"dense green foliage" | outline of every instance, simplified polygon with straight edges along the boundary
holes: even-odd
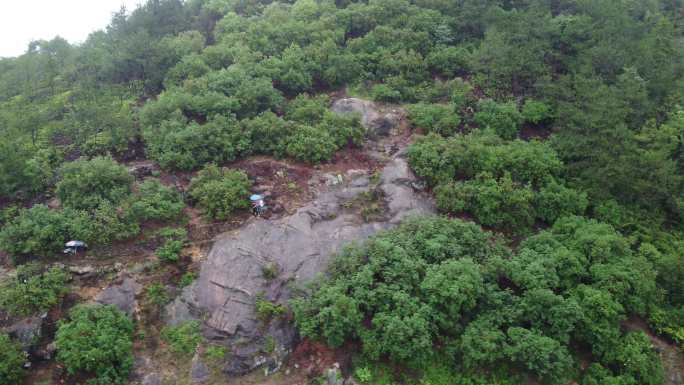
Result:
[[[25,373],[24,374],[23,366],[26,360],[25,354],[21,350],[19,344],[11,340],[9,336],[4,333],[0,333],[0,385],[13,385],[20,383]]]
[[[190,195],[203,210],[206,216],[213,219],[226,219],[234,210],[244,209],[249,207],[249,188],[251,184],[245,172],[219,168],[213,164],[209,164],[202,170],[197,175],[192,181],[189,190]]]
[[[197,321],[187,321],[176,326],[168,326],[164,327],[161,334],[162,338],[169,346],[173,352],[182,355],[192,355],[194,352],[197,346],[202,340],[200,332],[200,323]]]
[[[506,141],[487,133],[474,132],[468,135],[460,135],[446,139],[435,136],[420,138],[409,150],[409,159],[412,167],[418,175],[425,178],[433,186],[439,209],[449,213],[470,212],[482,225],[524,233],[538,220],[551,224],[563,216],[584,214],[588,206],[588,199],[586,194],[566,186],[561,176],[562,164],[557,154],[548,144],[537,141]]]
[[[60,169],[60,179],[56,187],[56,194],[60,199],[63,206],[75,209],[86,210],[94,210],[104,202],[108,202],[115,205],[119,203],[129,195],[133,178],[124,166],[118,165],[112,158],[99,157],[89,160],[80,159],[76,161],[67,163]]]
[[[146,180],[138,186],[138,195],[134,198],[130,208],[132,214],[136,219],[141,221],[150,220],[171,220],[176,219],[180,216],[185,205],[184,204],[179,193],[171,187],[165,186],[156,180]]]
[[[157,234],[157,238],[160,238],[162,244],[154,251],[161,261],[169,263],[174,263],[179,261],[181,252],[187,241],[187,232],[181,228],[163,228]]]
[[[629,313],[645,314],[650,303],[657,301],[660,294],[655,284],[655,271],[646,257],[631,250],[629,241],[608,225],[578,217],[568,217],[558,221],[552,228],[526,239],[516,253],[511,252],[496,238],[473,224],[436,217],[412,219],[393,230],[374,237],[362,247],[350,248],[338,255],[330,268],[330,277],[319,282],[311,296],[292,301],[296,323],[303,335],[322,339],[332,346],[339,346],[349,339],[361,340],[364,355],[371,359],[388,358],[424,369],[438,355],[446,354],[467,370],[505,365],[530,372],[548,383],[564,384],[577,373],[578,363],[572,354],[576,346],[589,346],[598,365],[613,368],[609,374],[632,379],[635,383],[656,384],[663,380],[663,372],[656,354],[643,334],[623,334],[618,323]]]
[[[21,210],[17,216],[0,230],[0,247],[11,254],[17,256],[51,255],[62,250],[64,243],[71,239],[80,239],[89,240],[92,236],[89,230],[90,224],[90,218],[83,212],[68,209],[61,211],[50,210],[46,205],[36,205],[29,209]]]
[[[113,306],[89,305],[83,305],[73,308],[69,314],[69,319],[60,321],[55,340],[58,349],[57,360],[62,363],[70,374],[86,373],[94,377],[99,383],[120,384],[126,383],[129,372],[133,365],[132,342],[134,328],[131,320],[123,313]]]
[[[28,263],[17,268],[15,276],[0,283],[0,308],[14,315],[30,315],[46,311],[59,303],[61,299],[68,291],[67,282],[69,278],[68,273],[61,268],[55,267],[45,270],[39,265],[35,263]]]

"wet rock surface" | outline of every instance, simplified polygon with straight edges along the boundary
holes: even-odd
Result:
[[[204,319],[204,332],[206,339],[231,347],[230,360],[224,364],[224,371],[231,374],[243,374],[258,368],[273,371],[278,369],[296,341],[296,333],[291,322],[278,318],[266,323],[258,318],[254,308],[257,298],[275,303],[285,304],[290,297],[292,287],[310,281],[325,271],[332,256],[350,242],[361,242],[377,232],[394,226],[407,216],[434,212],[433,203],[426,195],[410,186],[416,179],[409,168],[403,152],[399,151],[388,159],[378,178],[372,178],[361,170],[352,170],[335,178],[339,183],[321,183],[313,200],[291,215],[275,220],[251,219],[241,228],[218,237],[201,269],[199,278],[166,308],[166,321],[174,325],[191,318]],[[349,201],[372,190],[379,191],[384,200],[382,215],[367,222],[356,213],[346,209]],[[271,266],[277,266],[277,274],[274,278],[265,272]],[[330,175],[313,175],[312,180],[330,180]]]
[[[113,305],[123,312],[130,316],[133,315],[137,307],[136,295],[140,293],[143,287],[133,279],[127,276],[125,276],[118,282],[106,288],[95,297],[95,302],[105,305]]]
[[[387,112],[383,110],[373,102],[356,98],[345,98],[335,101],[331,107],[332,111],[339,114],[358,114],[361,118],[361,123],[366,129],[370,137],[377,137],[388,136],[399,124],[403,116],[398,110]]]
[[[40,340],[42,335],[42,329],[46,314],[43,315],[28,317],[20,319],[2,330],[18,341],[24,351],[30,352]]]

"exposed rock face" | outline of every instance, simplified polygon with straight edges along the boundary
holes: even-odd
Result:
[[[379,231],[395,226],[407,215],[430,213],[435,211],[431,200],[411,187],[414,177],[403,154],[399,153],[389,160],[382,172],[377,186],[369,186],[369,177],[358,170],[347,173],[341,184],[324,184],[315,199],[292,215],[271,221],[260,218],[252,219],[244,227],[219,237],[202,266],[198,280],[184,290],[183,294],[167,308],[167,322],[174,323],[204,314],[204,333],[207,338],[233,346],[232,351],[224,369],[227,373],[242,374],[259,367],[276,370],[295,341],[296,334],[291,323],[277,319],[265,326],[255,313],[255,302],[258,294],[268,301],[284,303],[289,299],[291,283],[304,283],[325,271],[332,256],[351,241],[360,242]],[[387,209],[382,220],[366,223],[357,215],[344,209],[345,203],[373,187],[382,191]],[[268,266],[277,266],[278,276],[270,279],[263,270]]]
[[[375,137],[389,135],[392,129],[396,128],[402,117],[398,112],[391,112],[387,113],[382,111],[376,104],[370,101],[354,98],[344,98],[334,102],[331,108],[333,112],[340,114],[358,114],[361,118],[361,123],[367,130],[369,135]]]
[[[96,296],[95,301],[104,305],[113,305],[130,316],[132,316],[137,306],[136,295],[140,293],[142,286],[130,277],[124,277],[121,281],[110,286],[105,289]]]
[[[19,320],[3,330],[18,341],[24,351],[29,352],[35,347],[35,345],[40,339],[42,335],[42,330],[43,322],[46,316],[45,314],[41,316],[36,316],[24,318]]]

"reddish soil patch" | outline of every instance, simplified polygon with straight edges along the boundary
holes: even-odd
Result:
[[[382,166],[379,161],[370,157],[364,149],[356,147],[349,147],[337,152],[330,163],[323,164],[318,167],[322,172],[344,173],[349,170],[358,169],[367,170],[371,173],[377,170]]]

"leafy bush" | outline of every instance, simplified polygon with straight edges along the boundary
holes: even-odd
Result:
[[[296,159],[312,163],[318,163],[332,159],[333,154],[337,149],[334,138],[325,130],[319,127],[305,126],[298,126],[289,138],[286,151],[288,155]]]
[[[552,180],[542,187],[536,195],[535,199],[536,215],[542,220],[550,224],[560,217],[584,214],[588,206],[588,199],[586,193],[582,192],[566,187],[554,180]]]
[[[508,173],[498,180],[486,173],[478,175],[476,179],[463,182],[457,182],[438,186],[435,190],[437,201],[437,205],[441,210],[451,213],[457,213],[465,211],[471,212],[480,224],[502,228],[512,228],[518,230],[528,228],[534,222],[535,214],[533,205],[534,193],[529,187],[513,182]]]
[[[395,103],[401,101],[402,97],[401,92],[393,88],[389,85],[385,84],[377,84],[372,87],[370,92],[371,98],[376,101],[391,103]]]
[[[35,205],[29,209],[24,209],[19,212],[18,216],[0,230],[0,248],[14,256],[34,256],[38,255],[51,256],[62,251],[66,242],[72,239],[90,240],[92,236],[92,223],[90,218],[85,212],[68,209],[62,211],[50,210],[46,205]]]
[[[26,361],[26,357],[19,344],[11,340],[9,336],[4,333],[0,333],[0,385],[15,385],[21,383],[25,373],[24,374],[23,366]]]
[[[197,277],[195,273],[191,272],[185,272],[181,277],[180,281],[178,282],[178,286],[182,288],[188,286],[194,282]]]
[[[65,207],[87,210],[94,210],[104,201],[116,205],[129,196],[133,179],[126,168],[109,157],[97,157],[90,160],[82,159],[64,164],[60,171],[61,178],[56,187],[56,193]]]
[[[55,267],[45,270],[36,263],[28,263],[17,268],[16,275],[0,284],[0,308],[11,314],[25,316],[47,311],[59,303],[61,299],[68,291],[67,283],[69,279],[68,273],[63,269]]]
[[[286,156],[287,139],[294,130],[294,123],[281,118],[269,111],[251,119],[246,119],[241,121],[245,135],[249,136],[252,145],[251,152],[258,154],[272,155],[279,158]]]
[[[464,81],[460,78],[457,78],[452,81],[452,89],[450,97],[450,102],[454,107],[456,111],[461,110],[467,106],[474,105],[474,102],[478,100],[472,94],[473,87],[468,83]]]
[[[518,110],[515,102],[499,103],[490,99],[482,100],[478,103],[478,110],[474,117],[475,122],[483,128],[490,129],[504,139],[514,139],[518,134],[520,125],[522,122],[522,116]]]
[[[222,361],[225,357],[228,349],[226,347],[218,345],[211,345],[206,348],[205,355],[209,360],[214,362],[218,362]]]
[[[296,324],[302,336],[321,339],[335,348],[350,340],[359,340],[366,359],[383,362],[387,359],[421,369],[424,383],[486,384],[491,382],[464,374],[485,367],[505,367],[532,373],[546,383],[563,384],[574,377],[577,363],[570,354],[576,346],[591,346],[594,360],[610,369],[605,374],[610,377],[634,378],[630,383],[654,383],[661,380],[662,371],[646,339],[631,335],[621,336],[620,323],[629,311],[643,311],[645,305],[657,295],[652,267],[630,249],[628,240],[608,225],[578,217],[560,218],[553,227],[523,241],[515,254],[503,247],[497,239],[472,223],[435,217],[409,219],[395,229],[378,234],[361,246],[350,247],[337,255],[330,266],[329,275],[313,284],[310,296],[291,301]],[[443,355],[455,373],[435,366],[436,358]],[[452,368],[454,358],[460,360],[464,368]],[[524,381],[496,381],[505,385]]]
[[[158,220],[165,221],[174,219],[180,216],[184,207],[184,204],[178,191],[162,184],[157,180],[147,180],[138,186],[138,192],[132,202],[130,208],[133,216],[139,221],[154,220]]]
[[[409,119],[413,125],[425,129],[429,132],[437,133],[443,136],[448,136],[456,132],[460,123],[460,117],[454,112],[452,107],[447,105],[429,104],[420,103],[408,106]]]
[[[280,304],[266,300],[260,295],[258,295],[255,301],[255,312],[258,319],[265,323],[269,323],[272,319],[282,315],[286,310],[284,306]]]
[[[498,256],[503,250],[489,239],[489,235],[474,225],[442,218],[415,218],[402,224],[399,228],[377,235],[361,249],[351,248],[337,256],[331,267],[331,275],[309,299],[294,299],[292,303],[296,323],[303,336],[323,338],[331,347],[339,346],[348,338],[360,338],[365,353],[373,359],[385,354],[398,361],[422,362],[433,354],[433,342],[442,331],[451,330],[461,319],[459,308],[466,313],[478,300],[484,289],[476,263],[480,263]]]
[[[301,94],[287,104],[285,118],[292,121],[303,124],[314,125],[320,122],[329,112],[330,99],[326,94],[312,97],[307,94]]]
[[[192,179],[189,189],[189,193],[192,198],[203,210],[205,215],[210,218],[220,220],[225,219],[237,210],[249,208],[249,202],[248,200],[250,183],[245,173],[241,171],[220,169],[215,164],[209,164],[198,173],[196,177]]]
[[[73,375],[82,372],[92,375],[100,381],[115,384],[122,384],[126,382],[133,364],[132,343],[134,327],[132,321],[123,313],[112,306],[95,306],[81,305],[72,309],[67,320],[59,320],[55,341],[58,349],[57,360],[62,363],[68,372]]]
[[[182,355],[191,355],[202,340],[200,332],[200,325],[199,321],[187,321],[177,326],[167,326],[163,328],[161,334],[162,340],[168,344],[173,352]]]
[[[345,146],[350,145],[361,146],[363,142],[366,131],[362,125],[358,116],[352,116],[340,115],[327,111],[320,123],[318,124],[318,128],[328,132],[335,144],[336,150]]]
[[[248,135],[244,135],[236,118],[216,115],[203,124],[199,124],[193,121],[188,123],[183,117],[178,117],[161,122],[158,126],[147,127],[143,132],[145,140],[148,145],[148,152],[150,157],[158,162],[162,168],[168,169],[191,170],[201,166],[208,162],[223,163],[234,160],[243,153],[247,153],[251,146]]]
[[[547,103],[531,99],[525,101],[521,112],[524,121],[536,124],[549,120],[552,116],[551,107],[546,104]]]
[[[129,238],[139,233],[140,229],[139,224],[127,205],[117,207],[107,201],[103,201],[94,211],[91,215],[90,227],[91,235],[89,240],[91,244],[104,245],[117,241]]]
[[[159,310],[160,309],[169,302],[169,298],[167,290],[164,284],[158,282],[152,284],[146,288],[146,298],[147,302],[155,307]]]
[[[483,172],[488,172],[497,177],[502,177],[505,173],[509,173],[514,181],[524,184],[530,184],[535,187],[541,186],[548,180],[549,176],[557,177],[561,172],[563,165],[558,155],[548,143],[537,141],[524,141],[518,140],[506,142],[495,136],[476,132],[468,135],[456,135],[447,139],[434,135],[419,138],[409,147],[408,152],[409,163],[418,176],[426,179],[433,186],[438,184],[451,182],[455,179],[472,178]]]
[[[427,63],[431,71],[438,73],[447,77],[453,77],[456,73],[465,72],[468,70],[468,58],[470,54],[467,49],[461,46],[439,46],[434,48],[426,58]]]
[[[176,263],[180,258],[180,254],[187,241],[187,234],[185,230],[181,228],[166,228],[159,231],[157,235],[163,239],[163,244],[155,250],[155,254],[159,257],[161,261],[169,263]]]

